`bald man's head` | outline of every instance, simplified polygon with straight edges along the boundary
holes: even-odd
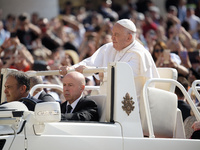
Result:
[[[75,80],[81,84],[79,85],[85,85],[85,79],[84,75],[79,72],[75,71],[74,71],[72,72],[71,72],[65,75],[65,76],[69,76]]]
[[[76,100],[81,96],[83,91],[85,88],[85,77],[81,73],[74,71],[75,72],[71,72],[65,75],[63,79],[63,93],[65,98],[70,104],[74,102]]]

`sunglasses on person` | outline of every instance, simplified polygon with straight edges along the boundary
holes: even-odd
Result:
[[[165,50],[161,49],[155,49],[154,52],[163,52]]]

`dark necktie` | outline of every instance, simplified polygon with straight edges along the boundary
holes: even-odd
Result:
[[[70,113],[72,109],[72,107],[73,106],[69,105],[67,107],[67,113]]]

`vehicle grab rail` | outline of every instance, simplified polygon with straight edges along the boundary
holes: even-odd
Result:
[[[30,91],[30,93],[29,91],[30,95],[33,95],[34,91],[39,88],[51,88],[56,89],[62,92],[63,90],[63,86],[56,84],[38,84],[34,86],[33,86]],[[100,86],[85,86],[85,90],[99,90],[100,88]]]
[[[33,95],[34,91],[39,88],[51,88],[56,89],[62,92],[63,91],[63,87],[61,85],[55,84],[38,84],[34,86],[33,86],[30,91],[29,94],[32,95]]]
[[[33,76],[46,76],[57,75],[61,75],[59,70],[50,70],[46,71],[42,71],[32,72],[27,73],[30,77]],[[98,67],[94,68],[85,68],[83,71],[84,76],[85,74],[89,74],[101,72],[105,72],[107,71],[107,67]],[[76,70],[74,69],[70,69],[72,70],[68,70],[68,72],[71,72]]]
[[[197,84],[200,84],[200,80],[195,80],[194,82],[193,80],[192,87],[190,89],[193,91],[198,101],[200,102],[200,95],[198,91],[199,89],[200,91],[200,86],[197,86]],[[191,96],[191,91],[190,94]]]

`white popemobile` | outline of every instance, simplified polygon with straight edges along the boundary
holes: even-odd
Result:
[[[175,86],[179,87],[184,94],[194,113],[197,120],[200,120],[200,115],[196,107],[192,101],[189,94],[185,91],[182,85],[175,80],[177,73],[174,69],[168,68],[158,69],[162,78],[158,79],[150,79],[145,83],[141,97],[140,104],[138,104],[132,70],[127,63],[110,63],[107,68],[100,68],[83,70],[86,72],[103,72],[107,75],[107,79],[104,79],[100,87],[94,87],[94,90],[99,90],[99,92],[95,92],[89,97],[96,101],[99,109],[100,117],[100,122],[94,122],[72,121],[60,122],[61,117],[60,106],[58,102],[48,102],[36,104],[35,111],[29,111],[23,103],[19,102],[12,102],[4,104],[0,106],[0,149],[5,150],[91,150],[190,150],[200,150],[200,140],[186,139],[181,112],[177,108],[177,96],[173,93]],[[3,93],[5,75],[10,71],[7,69],[3,69],[1,74],[1,101],[6,98]],[[48,75],[46,74],[56,75],[60,71],[48,71],[46,72],[38,72],[34,75]],[[43,85],[38,85],[29,91],[31,93],[38,87]],[[56,85],[53,87],[62,90],[62,87]],[[148,87],[154,82],[155,87]],[[101,89],[104,89],[105,93],[101,93]],[[87,89],[92,89],[92,87],[87,87]]]

